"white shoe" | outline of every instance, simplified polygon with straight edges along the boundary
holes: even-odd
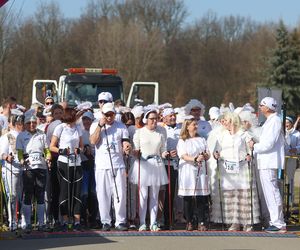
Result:
[[[239,231],[240,229],[240,225],[235,223],[234,223],[229,227],[228,231]]]
[[[249,232],[253,231],[253,227],[250,225],[248,224],[243,226],[243,231],[245,232]]]
[[[146,224],[142,224],[139,228],[139,231],[146,231],[147,229]]]
[[[157,224],[158,223],[155,223],[151,225],[150,230],[154,232],[159,231],[161,230]]]

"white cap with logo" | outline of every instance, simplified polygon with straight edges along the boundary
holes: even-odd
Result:
[[[265,106],[274,111],[276,111],[277,105],[277,103],[275,99],[271,97],[266,97],[262,99],[260,103],[260,105],[261,105]]]

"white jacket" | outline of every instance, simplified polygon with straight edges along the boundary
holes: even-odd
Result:
[[[284,150],[284,135],[283,135],[281,119],[277,116],[277,112],[269,116],[266,121],[262,127],[262,132],[260,137],[259,142],[254,145],[254,151],[257,155],[258,169],[284,169],[284,161],[285,157]]]

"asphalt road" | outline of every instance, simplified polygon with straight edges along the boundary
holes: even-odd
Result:
[[[300,250],[300,237],[296,238],[285,238],[263,237],[234,237],[230,236],[226,237],[196,236],[189,237],[175,236],[146,236],[108,237],[96,236],[94,237],[84,237],[40,239],[24,239],[0,240],[0,250],[20,249],[24,250],[29,249],[80,249],[91,250],[95,249],[99,250],[103,249],[114,250],[122,250],[126,249],[135,250],[186,250],[190,249],[205,250],[264,250],[268,249],[277,250]]]

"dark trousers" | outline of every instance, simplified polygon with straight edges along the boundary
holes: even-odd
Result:
[[[82,218],[87,222],[95,222],[98,212],[98,204],[96,192],[95,176],[94,163],[94,159],[89,159],[89,160],[82,162],[83,176],[82,186],[81,190],[82,210]],[[89,220],[87,217],[87,210],[89,215]]]
[[[202,223],[207,224],[208,220],[208,211],[209,207],[208,198],[209,196],[185,196],[183,197],[184,205],[184,216],[188,223],[193,221],[194,220],[195,220],[199,223],[204,222]]]
[[[30,170],[25,170],[23,173],[23,182],[24,200],[24,204],[27,205],[31,205],[33,197],[35,197],[37,201],[37,204],[44,204],[44,199],[45,191],[47,170],[45,169],[28,169]]]
[[[76,170],[74,174],[75,166],[67,166],[69,164],[58,161],[58,177],[60,189],[59,201],[60,211],[62,216],[67,215],[72,216],[75,214],[80,214],[81,212],[82,203],[80,193],[81,195],[82,175],[82,166],[76,166]]]
[[[178,171],[176,170],[174,170],[173,166],[170,166],[170,178],[171,196],[171,218],[173,218],[173,210],[175,191],[176,184],[178,177]],[[164,204],[164,222],[165,226],[170,226],[170,219],[169,198],[169,184],[167,184],[166,187],[165,199]],[[166,169],[168,175],[169,173],[168,166],[166,166]]]
[[[47,188],[46,186],[47,192],[47,197],[49,205],[49,217],[55,219],[53,220],[58,221],[59,217],[59,201],[60,187],[58,179],[59,177],[57,171],[57,158],[59,157],[53,157],[51,163],[51,170],[48,171],[48,175]]]

